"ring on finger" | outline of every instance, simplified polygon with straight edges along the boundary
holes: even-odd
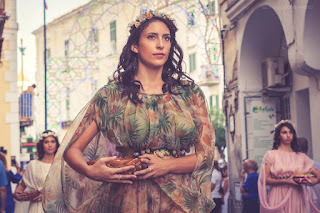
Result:
[[[121,173],[118,179],[118,182],[121,178]]]

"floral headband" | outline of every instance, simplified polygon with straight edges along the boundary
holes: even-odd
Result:
[[[141,14],[135,19],[137,20],[133,22],[128,25],[129,29],[130,28],[133,26],[135,26],[135,28],[139,28],[140,25],[145,21],[150,19],[154,17],[161,17],[169,20],[173,22],[175,22],[174,19],[170,18],[170,15],[161,12],[150,10],[149,11]]]
[[[50,131],[46,133],[42,133],[39,138],[39,140],[42,140],[49,136],[57,137],[56,133],[52,131]]]
[[[274,133],[278,127],[282,124],[286,123],[290,123],[293,127],[294,129],[295,127],[295,125],[289,120],[281,120],[280,122],[274,125],[274,130],[271,131],[271,133]]]

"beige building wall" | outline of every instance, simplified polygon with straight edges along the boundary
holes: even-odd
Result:
[[[255,103],[271,103],[277,106],[275,123],[283,119],[290,119],[296,124],[297,136],[308,138],[309,144],[308,156],[316,161],[320,160],[320,145],[317,132],[320,121],[319,107],[320,103],[320,89],[318,85],[320,77],[320,62],[317,54],[320,44],[318,21],[320,17],[320,1],[303,0],[294,2],[273,0],[219,0],[222,19],[223,23],[224,61],[226,81],[224,100],[224,109],[227,116],[226,135],[229,154],[229,181],[231,188],[229,199],[231,206],[231,212],[241,212],[241,199],[238,192],[243,159],[264,155],[259,146],[262,140],[258,137],[265,136],[258,131],[254,132],[251,121],[254,115],[249,100],[259,100]],[[285,84],[281,86],[274,84],[270,87],[263,86],[261,62],[269,57],[280,57],[284,58],[286,66],[284,69],[289,77]],[[271,149],[273,141],[272,136],[269,132],[273,129],[273,123],[270,127],[258,123],[256,126],[266,127],[264,148]],[[269,119],[261,118],[265,121]]]
[[[1,134],[0,146],[3,146],[7,151],[7,159],[10,164],[10,156],[13,155],[18,157],[20,152],[19,147],[19,110],[18,103],[17,80],[17,32],[18,28],[16,20],[16,0],[9,0],[11,1],[6,1],[5,10],[9,18],[5,23],[3,34],[4,40],[2,48],[2,53],[0,67],[0,108],[1,106],[0,115],[0,136]]]

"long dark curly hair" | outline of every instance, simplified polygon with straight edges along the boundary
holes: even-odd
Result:
[[[41,139],[40,137],[38,144],[37,142],[37,150],[38,160],[42,160],[44,156],[44,152],[43,143],[45,139],[46,138]],[[58,137],[57,137],[53,135],[49,135],[55,138],[56,144],[56,149],[54,153],[55,155],[60,145],[59,142]],[[50,133],[50,132],[54,134],[54,131],[50,130],[47,130],[42,133],[42,134],[49,133]]]
[[[273,150],[277,150],[280,145],[280,132],[283,127],[287,127],[293,134],[293,139],[290,145],[291,145],[292,150],[296,152],[299,152],[299,148],[297,140],[297,135],[295,130],[292,124],[288,122],[283,123],[279,124],[275,130],[274,135]]]
[[[176,36],[177,28],[171,19],[159,16],[153,16],[153,17],[142,22],[138,28],[133,25],[130,29],[130,34],[126,44],[123,48],[117,68],[113,75],[114,80],[123,88],[122,96],[127,96],[134,104],[142,103],[142,100],[138,98],[138,93],[142,84],[138,81],[134,79],[135,74],[136,75],[138,67],[138,57],[136,53],[131,50],[131,45],[139,45],[140,36],[144,29],[151,23],[156,21],[160,21],[164,23],[168,27],[170,31],[171,41],[171,46],[169,54],[168,59],[164,65],[162,75],[162,79],[164,82],[162,89],[163,93],[168,92],[172,94],[175,94],[172,89],[176,86],[184,86],[182,80],[188,79],[190,83],[194,83],[192,79],[185,74],[182,69],[183,56],[183,52],[176,40]]]

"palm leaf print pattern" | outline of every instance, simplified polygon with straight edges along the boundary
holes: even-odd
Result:
[[[111,82],[101,88],[75,119],[76,125],[68,130],[67,135],[60,146],[63,150],[59,149],[47,178],[48,184],[45,189],[45,195],[44,207],[47,212],[120,212],[201,212],[209,212],[215,205],[211,197],[210,180],[213,165],[214,141],[214,131],[207,110],[204,95],[198,86],[190,82],[183,82],[183,85],[172,89],[172,93],[167,92],[163,94],[137,94],[143,103],[134,104],[126,97],[121,96],[123,89],[115,81]],[[164,148],[173,152],[188,152],[192,146],[195,150],[196,166],[193,172],[189,173],[175,174],[169,173],[159,177],[136,181],[131,184],[127,184],[107,182],[102,184],[86,177],[69,168],[64,161],[63,154],[70,146],[86,129],[92,121],[96,121],[99,133],[88,145],[83,154],[85,160],[93,160],[105,156],[105,153],[110,151],[108,147],[114,147],[122,157],[132,157],[133,152],[148,149],[160,149]],[[100,144],[102,143],[111,144],[112,146]],[[73,193],[78,189],[79,193]]]

